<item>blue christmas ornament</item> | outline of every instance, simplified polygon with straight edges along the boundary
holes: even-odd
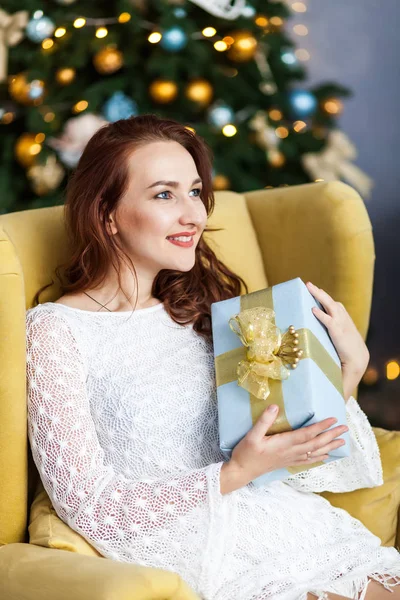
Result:
[[[187,43],[187,38],[186,34],[182,28],[178,26],[173,26],[163,32],[162,37],[160,44],[164,49],[170,52],[176,52],[182,49]]]
[[[291,106],[296,115],[306,117],[312,115],[315,111],[317,107],[317,100],[311,92],[302,90],[294,90],[289,93],[289,98]]]
[[[221,104],[210,108],[208,115],[208,119],[210,123],[216,127],[223,128],[226,124],[234,122],[234,112],[231,107],[225,104]]]
[[[33,16],[33,17],[28,23],[26,27],[26,34],[29,39],[35,43],[39,43],[53,34],[55,26],[51,19],[43,15],[43,11],[36,11]]]
[[[125,119],[138,114],[138,108],[136,102],[130,98],[121,91],[118,91],[113,93],[111,97],[107,100],[103,106],[103,117],[110,122],[114,122],[120,119]]]
[[[250,18],[254,16],[256,12],[254,7],[250,5],[247,5],[242,8],[241,14],[243,17]]]
[[[44,93],[44,90],[43,81],[39,80],[32,80],[29,84],[28,96],[33,100],[34,100],[38,99],[42,97]]]
[[[176,8],[175,10],[174,8],[173,14],[178,18],[184,18],[187,14],[186,10],[182,8]]]
[[[288,65],[293,66],[298,64],[298,60],[296,56],[293,51],[289,50],[285,50],[287,51],[282,52],[281,57],[282,62],[283,62]]]

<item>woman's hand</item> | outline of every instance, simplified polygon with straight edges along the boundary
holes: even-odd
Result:
[[[327,328],[330,336],[339,356],[343,371],[360,374],[360,378],[364,373],[368,365],[370,356],[368,349],[354,323],[343,304],[335,301],[323,290],[317,287],[310,282],[307,282],[307,288],[310,292],[322,305],[328,314],[317,307],[312,308],[314,314]]]
[[[268,435],[268,431],[278,415],[280,408],[276,405],[271,405],[276,407],[276,412],[267,407],[250,430],[233,449],[231,459],[223,465],[221,476],[221,493],[225,494],[244,486],[254,479],[261,475],[275,470],[292,466],[308,465],[325,460],[329,457],[329,452],[345,444],[344,440],[337,437],[349,430],[347,425],[330,428],[338,421],[334,417],[325,419],[320,422],[294,430]],[[311,452],[310,459],[307,458],[307,452]]]

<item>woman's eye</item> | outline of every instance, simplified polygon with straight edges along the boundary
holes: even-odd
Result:
[[[196,191],[199,193],[195,196],[198,197],[201,195],[201,188],[196,188],[191,191]],[[154,198],[158,198],[163,194],[168,194],[171,192],[167,191],[165,191],[160,193]],[[160,199],[168,199],[164,197]]]
[[[163,194],[167,194],[170,192],[166,191],[164,192],[162,192],[154,197],[156,198],[154,199],[158,198]],[[162,198],[160,199],[164,199],[166,198]]]

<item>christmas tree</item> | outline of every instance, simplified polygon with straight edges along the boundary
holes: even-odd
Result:
[[[0,126],[2,137],[0,176],[0,213],[61,204],[68,174],[74,169],[89,138],[103,124],[138,114],[153,113],[178,120],[204,138],[214,152],[214,189],[242,191],[344,177],[366,195],[371,181],[350,160],[356,156],[354,148],[336,122],[350,89],[328,81],[309,89],[305,85],[307,51],[297,48],[287,32],[293,10],[306,10],[303,2],[256,0],[99,0],[25,0],[23,12],[17,0],[5,0],[0,16]]]

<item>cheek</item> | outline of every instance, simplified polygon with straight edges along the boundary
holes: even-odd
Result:
[[[143,247],[147,244],[151,245],[158,241],[161,241],[169,234],[175,223],[175,219],[165,211],[154,211],[151,213],[142,213],[136,214],[134,219],[131,220],[130,230],[134,235],[133,243],[136,244],[136,242],[140,243]]]

